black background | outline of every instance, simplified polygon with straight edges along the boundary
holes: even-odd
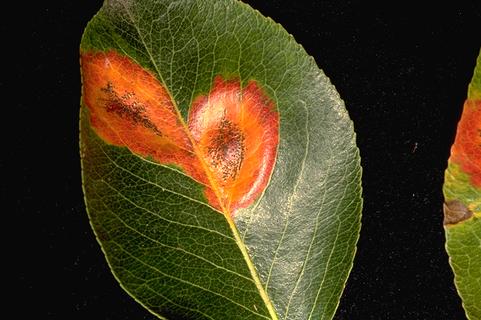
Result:
[[[364,206],[361,233],[354,265],[335,319],[463,319],[464,315],[452,281],[453,277],[444,248],[444,234],[442,226],[442,181],[447,159],[481,42],[481,7],[478,1],[457,1],[423,8],[424,3],[347,1],[253,1],[245,1],[284,26],[317,62],[329,77],[341,95],[354,122],[363,165]],[[15,3],[16,8],[3,13],[1,24],[2,34],[3,70],[11,70],[0,81],[4,98],[2,125],[3,137],[2,160],[2,201],[7,204],[4,223],[3,265],[12,270],[3,273],[6,282],[13,282],[13,287],[2,290],[9,296],[6,308],[16,307],[14,318],[69,319],[154,319],[123,291],[111,275],[89,225],[82,198],[78,149],[78,114],[80,95],[79,55],[78,48],[83,28],[101,5],[101,1],[82,1]]]

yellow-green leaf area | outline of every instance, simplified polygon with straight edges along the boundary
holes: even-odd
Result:
[[[458,164],[450,162],[446,171],[443,191],[444,193],[445,202],[458,201],[462,202],[473,214],[478,216],[481,215],[481,189],[474,187],[470,182],[470,176],[463,172]]]
[[[455,275],[455,285],[461,296],[468,320],[477,320],[481,319],[481,217],[474,217],[462,223],[458,224],[453,227],[447,227],[446,230],[447,251],[450,257],[450,263]]]
[[[451,149],[451,154],[445,174],[445,179],[443,187],[444,198],[444,224],[446,240],[446,249],[449,256],[449,262],[453,271],[455,285],[462,302],[468,320],[481,320],[481,186],[480,182],[481,172],[481,78],[481,52],[477,58],[476,64],[471,82],[468,89],[468,97],[464,104],[463,112],[458,124],[455,141]]]

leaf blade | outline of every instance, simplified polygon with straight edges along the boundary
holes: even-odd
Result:
[[[313,236],[306,239],[316,257],[310,257],[299,269],[305,274],[321,271],[316,279],[299,278],[298,288],[291,300],[290,313],[283,313],[293,319],[305,316],[331,318],[336,308],[341,292],[351,267],[360,225],[361,198],[359,153],[356,147],[352,124],[336,91],[318,67],[281,27],[271,22],[266,23],[260,15],[244,5],[233,1],[107,1],[103,9],[89,25],[82,42],[82,50],[114,50],[133,59],[141,66],[155,73],[169,91],[183,118],[186,119],[191,105],[197,96],[210,91],[213,78],[220,73],[225,77],[237,76],[244,87],[252,79],[258,81],[276,103],[281,115],[281,135],[276,166],[268,186],[254,207],[240,210],[234,225],[230,225],[229,237],[236,238],[236,228],[243,232],[244,217],[257,217],[280,197],[295,189],[301,190],[290,196],[291,201],[308,191],[313,199],[324,195],[324,210],[318,202],[309,212],[321,213],[307,224],[316,228]],[[252,232],[246,232],[247,258],[242,249],[244,244],[237,240],[237,257],[244,255],[244,262],[237,262],[245,273],[253,278],[257,292],[244,299],[253,311],[259,310],[260,315],[233,312],[228,318],[244,318],[269,315],[276,318],[258,285],[263,279],[255,280],[257,272],[262,275],[264,267],[257,253],[261,243],[253,241]],[[164,190],[171,190],[195,200],[184,209],[169,200],[170,210],[191,211],[190,215],[183,214],[185,219],[195,221],[192,213],[198,210],[193,203],[197,203],[204,210],[221,215],[202,203],[206,201],[198,187],[179,187],[172,183]],[[133,168],[141,167],[148,172],[148,180],[162,178],[166,167],[145,167],[145,158],[130,158]],[[146,175],[137,169],[137,178],[131,183],[139,186],[137,192],[152,200],[155,191],[144,191],[154,185],[139,178]],[[194,294],[189,301],[168,298],[172,308],[187,317],[189,310],[181,311],[179,305],[193,303],[199,296]],[[316,284],[309,303],[305,305],[300,292],[311,282]],[[198,310],[198,317],[226,318],[226,314],[207,308],[211,313]],[[308,220],[308,214],[299,214],[300,206],[297,198],[291,205],[295,218]],[[223,226],[220,232],[224,235],[226,224],[215,219],[204,222],[203,230],[209,230],[219,223]],[[108,256],[116,254],[115,248],[105,250],[115,274],[121,267],[121,258],[112,263]],[[149,300],[144,294],[129,287],[127,291],[136,295],[138,300]],[[294,159],[298,154],[306,158],[303,171]],[[149,208],[171,218],[172,214],[158,207]],[[170,311],[149,305],[149,309],[157,314]],[[91,175],[97,160],[92,160],[91,169],[84,169],[84,175]],[[282,298],[277,297],[276,309],[282,315]],[[314,262],[320,256],[330,262],[322,266]],[[92,218],[101,209],[92,207],[89,211]],[[94,137],[88,134],[83,140],[87,145]],[[124,7],[129,5],[130,17],[125,17]],[[189,181],[184,175],[173,178],[179,181]],[[88,131],[88,119],[85,114],[82,119]],[[93,222],[95,229],[106,222]],[[308,189],[309,184],[325,186]],[[84,184],[95,185],[88,177]],[[319,156],[318,149],[330,156]],[[271,206],[279,213],[282,206]],[[114,180],[127,179],[120,174]],[[293,243],[291,234],[285,243]],[[162,229],[163,223],[171,224],[165,220],[157,226]],[[252,257],[254,272],[248,262]],[[302,224],[290,223],[298,229]],[[88,190],[92,199],[95,190]],[[337,265],[342,265],[341,272],[337,272]],[[265,305],[261,308],[258,303],[263,300]],[[215,249],[227,256],[225,250]],[[325,174],[320,168],[331,170]],[[171,193],[166,199],[175,199]],[[101,146],[110,151],[111,146]],[[181,221],[176,221],[176,226],[181,226]],[[180,203],[187,203],[184,196]],[[101,245],[105,247],[104,240],[100,239]],[[264,236],[270,237],[264,228]],[[148,220],[139,220],[148,225]],[[164,175],[169,178],[173,173]]]
[[[446,241],[446,249],[449,256],[449,262],[454,273],[454,281],[468,319],[481,319],[481,302],[479,298],[481,294],[481,164],[481,148],[479,132],[481,132],[481,85],[480,81],[481,69],[481,53],[480,53],[468,91],[468,98],[465,103],[462,115],[458,125],[455,141],[452,147],[447,170],[446,168],[443,190],[445,200],[444,211],[444,225]]]
[[[158,306],[148,304],[143,298],[145,294],[144,290],[150,290],[149,286],[138,288],[138,282],[148,284],[150,279],[137,280],[138,274],[131,275],[123,269],[138,270],[144,259],[148,261],[159,255],[155,249],[168,255],[165,248],[173,248],[178,251],[191,247],[194,252],[201,252],[212,259],[208,264],[207,271],[211,270],[214,264],[216,270],[227,270],[234,278],[228,275],[220,277],[224,282],[230,279],[232,287],[238,287],[238,281],[251,280],[242,287],[248,288],[254,293],[253,298],[257,297],[255,286],[246,268],[238,267],[244,265],[244,259],[240,253],[235,256],[237,245],[226,220],[218,213],[208,207],[200,208],[196,202],[175,200],[175,202],[185,206],[189,204],[195,208],[196,216],[191,216],[187,207],[186,214],[180,215],[184,210],[175,211],[176,218],[170,211],[162,210],[162,202],[155,200],[147,201],[145,207],[140,207],[137,201],[133,201],[130,197],[141,194],[145,197],[149,196],[153,199],[159,191],[159,187],[132,184],[130,187],[125,184],[126,180],[115,176],[123,173],[109,167],[115,165],[109,160],[101,161],[98,157],[106,156],[136,157],[124,150],[104,145],[87,126],[88,122],[84,117],[82,130],[83,152],[90,155],[83,160],[85,193],[88,198],[88,211],[97,236],[102,245],[114,273],[130,294],[155,314]],[[211,289],[205,289],[197,283],[189,293],[193,297],[208,293],[233,303],[237,308],[229,310],[240,317],[252,318],[247,311],[246,303],[240,304],[235,300],[239,298],[239,292],[231,293],[231,297],[223,298],[224,293],[212,293]],[[195,281],[182,279],[166,273],[160,270],[181,270],[187,266],[175,265],[175,261],[166,260],[158,262],[153,261],[154,266],[147,264],[146,267],[153,270],[155,274],[180,281],[188,286]],[[123,233],[130,231],[135,236],[130,235],[132,239],[145,238],[152,247],[143,248],[148,252],[141,253],[142,259],[129,253],[140,251],[135,247],[127,251],[118,246],[117,241],[126,245],[130,242]],[[137,162],[139,174],[158,166],[153,163]],[[196,236],[197,244],[189,242],[182,234],[207,234],[209,236]],[[205,261],[205,256],[202,262],[188,259],[190,264],[201,268]],[[260,298],[254,300],[259,310],[263,304]],[[227,256],[236,263],[226,263],[222,258]],[[190,185],[197,190],[197,195],[201,192],[194,182]],[[166,288],[154,290],[158,292],[171,292]],[[124,210],[113,211],[112,207],[123,207]],[[162,250],[150,242],[161,243]],[[180,300],[167,297],[163,299],[175,301]],[[218,318],[230,315],[219,313]],[[207,215],[209,219],[202,219],[202,214]],[[100,173],[99,164],[105,166]],[[114,176],[109,176],[103,172],[111,172]],[[92,172],[96,172],[100,175],[96,178]],[[211,251],[205,251],[204,247],[211,248]],[[195,309],[202,315],[203,311]],[[218,288],[224,286],[217,283]],[[118,184],[112,187],[110,183]],[[162,175],[169,175],[167,171]],[[138,228],[130,226],[135,224]],[[218,240],[212,242],[213,238]]]

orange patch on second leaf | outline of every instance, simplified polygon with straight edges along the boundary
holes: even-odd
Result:
[[[238,80],[224,81],[220,76],[215,79],[213,88],[209,94],[196,99],[189,113],[188,125],[183,122],[167,91],[153,74],[143,68],[132,60],[113,51],[81,54],[83,85],[83,100],[89,111],[91,125],[99,136],[110,144],[127,147],[134,153],[145,157],[149,157],[161,164],[173,164],[179,166],[190,176],[205,186],[206,197],[211,205],[229,215],[233,215],[237,209],[250,206],[266,187],[274,165],[278,141],[278,114],[273,103],[254,81],[250,81],[246,87],[242,88]]]
[[[461,118],[458,124],[455,141],[451,150],[451,160],[456,164],[460,165],[461,169],[471,177],[471,181],[474,186],[481,188],[481,100],[466,100]]]

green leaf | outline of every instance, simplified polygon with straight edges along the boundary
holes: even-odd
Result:
[[[468,98],[465,103],[462,116],[458,124],[457,132],[446,171],[443,189],[445,199],[444,210],[445,217],[444,222],[446,238],[446,247],[449,257],[450,264],[454,272],[456,287],[461,298],[468,319],[481,319],[481,172],[481,56],[480,52],[468,92]]]
[[[86,28],[81,43],[83,89],[80,142],[83,184],[86,204],[92,227],[115,277],[128,293],[151,312],[161,318],[174,319],[332,319],[352,265],[360,227],[361,205],[361,167],[352,123],[336,90],[316,64],[282,27],[241,2],[230,0],[164,0],[108,0]]]
[[[481,54],[477,56],[477,61],[473,76],[468,88],[468,99],[477,100],[481,99],[481,68],[480,64]]]

